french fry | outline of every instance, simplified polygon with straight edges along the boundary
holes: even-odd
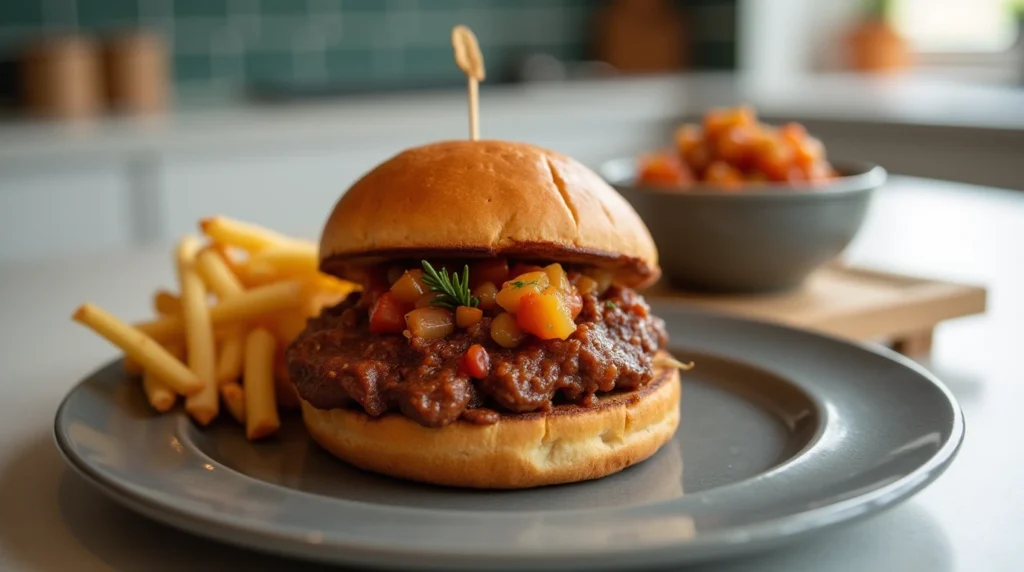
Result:
[[[124,355],[122,361],[125,372],[131,376],[136,377],[141,377],[144,372],[144,366],[129,355]],[[174,343],[163,343],[159,340],[155,340],[170,353],[178,359],[183,361],[184,357],[183,350],[180,344]]]
[[[195,394],[204,388],[204,382],[197,375],[176,358],[155,340],[143,332],[119,320],[94,304],[86,303],[79,307],[73,314],[73,319],[85,325],[121,349],[145,369],[153,374],[179,394],[188,396]]]
[[[318,247],[313,243],[294,241],[289,244],[270,246],[252,255],[249,262],[250,266],[254,268],[268,267],[274,270],[282,277],[297,277],[310,276],[318,273],[319,259]]]
[[[259,261],[254,262],[250,260],[245,263],[241,268],[242,276],[244,276],[244,283],[250,288],[269,284],[287,278],[280,273],[272,266],[268,263]]]
[[[160,315],[172,315],[180,313],[180,301],[177,296],[165,290],[158,290],[154,293],[153,302],[154,310]],[[123,359],[123,366],[126,373],[133,377],[143,376],[144,370],[141,364],[129,356],[125,355]],[[184,357],[181,348],[162,344],[173,355],[181,361]]]
[[[239,383],[233,381],[220,386],[220,393],[225,403],[225,407],[236,421],[244,425],[245,423],[245,407],[244,390]]]
[[[328,293],[334,293],[343,297],[359,289],[358,285],[352,282],[335,277],[330,275],[319,273],[311,279],[312,286],[315,290]]]
[[[161,380],[151,370],[144,370],[142,374],[142,384],[147,400],[154,409],[159,412],[165,412],[173,408],[177,400],[177,396],[169,386]],[[183,346],[165,346],[165,349],[178,360],[184,360],[185,356]]]
[[[164,288],[153,292],[152,305],[158,317],[130,326],[91,303],[83,304],[72,316],[123,350],[125,371],[142,377],[142,386],[151,408],[163,413],[175,408],[179,395],[184,396],[185,411],[200,425],[209,425],[223,408],[244,426],[248,440],[263,439],[280,431],[280,410],[298,407],[297,393],[289,381],[283,350],[305,328],[307,319],[359,290],[358,284],[320,273],[318,245],[308,240],[289,237],[254,224],[218,216],[200,220],[201,230],[212,242],[202,246],[199,236],[187,236],[178,243],[175,253],[180,295]],[[206,299],[211,292],[218,298],[212,306]]]
[[[220,351],[217,361],[216,379],[219,385],[235,382],[241,377],[244,358],[245,330],[243,326],[234,326],[230,332],[225,336],[220,346]]]
[[[268,284],[269,282],[264,280],[260,277],[254,277],[250,275],[250,267],[246,264],[237,265],[235,272],[241,282],[246,289],[251,289]]]
[[[253,440],[264,438],[276,432],[281,427],[276,403],[273,371],[274,367],[275,343],[274,337],[264,329],[258,328],[249,332],[246,339],[244,378],[245,410],[246,434],[248,439]]]
[[[154,293],[153,300],[153,308],[158,315],[176,315],[181,313],[181,303],[179,297],[165,290],[158,290]]]
[[[147,400],[154,409],[159,412],[165,412],[170,410],[174,405],[177,399],[177,395],[150,370],[145,370],[142,375],[142,384]]]
[[[214,243],[206,247],[217,252],[222,258],[232,272],[235,276],[240,276],[239,272],[241,267],[241,263],[236,256],[234,250],[225,244]]]
[[[210,320],[215,327],[227,324],[241,322],[263,315],[298,307],[303,303],[305,286],[301,281],[292,280],[279,282],[251,289],[229,299],[221,301],[209,309]],[[156,339],[171,341],[181,338],[184,334],[184,325],[180,316],[165,316],[155,320],[138,323],[134,326],[139,330]]]
[[[215,216],[202,219],[199,224],[203,233],[219,244],[227,246],[237,247],[250,252],[256,252],[268,247],[289,243],[292,239],[278,233],[250,223],[246,223],[222,216]]]
[[[243,293],[245,288],[238,278],[232,271],[221,254],[214,250],[205,249],[197,255],[196,268],[208,288],[215,293],[221,301],[226,300]]]
[[[221,301],[240,295],[244,292],[244,287],[237,277],[232,271],[221,253],[212,249],[205,249],[198,254],[196,268],[209,289],[213,291]],[[241,374],[244,355],[244,327],[241,323],[230,326],[222,341],[217,363],[216,379],[219,384],[237,381]]]
[[[274,335],[281,347],[286,347],[306,327],[308,319],[318,316],[325,307],[333,306],[344,300],[345,296],[335,291],[317,290],[318,281],[312,277],[308,282],[307,294],[301,305],[296,309],[279,312],[274,315],[260,321],[260,325],[268,329]]]
[[[208,425],[219,413],[219,400],[217,388],[213,330],[209,308],[206,301],[207,290],[195,267],[196,256],[200,248],[199,239],[189,236],[181,240],[177,249],[177,270],[180,283],[182,313],[181,318],[184,325],[188,366],[203,381],[204,385],[200,391],[186,398],[185,409],[200,425]]]

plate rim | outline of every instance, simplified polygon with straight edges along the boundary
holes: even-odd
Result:
[[[659,565],[706,560],[724,553],[739,554],[757,550],[761,545],[781,543],[806,534],[854,522],[890,508],[906,500],[941,476],[957,457],[966,435],[966,424],[961,406],[947,386],[924,366],[888,348],[761,320],[724,316],[706,311],[683,308],[684,313],[735,323],[754,323],[851,346],[897,363],[925,380],[940,393],[952,416],[948,436],[937,450],[912,470],[889,483],[855,496],[808,510],[747,524],[705,532],[684,540],[669,540],[657,545],[642,548],[645,565]],[[219,514],[211,518],[171,504],[166,505],[135,490],[133,485],[107,477],[79,457],[60,429],[71,395],[87,381],[119,360],[114,359],[94,370],[71,388],[62,399],[54,417],[53,434],[56,448],[71,469],[114,501],[157,521],[196,534],[245,548],[317,561],[389,567],[414,565],[418,568],[472,569],[491,553],[464,551],[454,554],[444,549],[427,550],[417,546],[390,545],[386,548],[331,537],[330,542],[309,543],[301,531],[285,529],[284,525],[253,521],[240,522],[237,517]],[[635,554],[638,547],[606,548],[590,559],[581,560],[582,553],[578,551],[520,553],[514,559],[506,553],[492,556],[499,566],[518,568],[540,564],[563,568],[584,565],[600,568],[613,566],[616,559]],[[232,470],[233,477],[250,479],[297,494],[314,494],[260,480]],[[805,452],[805,448],[795,456],[744,481],[749,481],[780,470]],[[763,364],[746,362],[750,365],[769,371]],[[250,536],[250,540],[240,540],[238,536]],[[680,557],[680,549],[691,552]]]

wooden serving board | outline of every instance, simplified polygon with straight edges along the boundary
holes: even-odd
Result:
[[[987,292],[984,287],[892,273],[850,266],[838,263],[823,268],[811,276],[801,289],[780,294],[758,295],[709,295],[675,291],[659,283],[643,294],[651,301],[684,303],[743,317],[771,321],[860,341],[877,341],[889,344],[902,353],[909,355],[926,353],[930,350],[933,330],[942,321],[982,313],[986,310]]]

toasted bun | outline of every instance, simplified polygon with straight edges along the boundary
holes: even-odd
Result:
[[[495,424],[482,426],[461,420],[439,429],[425,427],[397,413],[374,418],[360,411],[347,409],[320,410],[303,400],[301,404],[304,422],[313,439],[332,454],[362,469],[408,480],[447,486],[492,489],[524,488],[597,479],[648,459],[673,437],[679,423],[680,375],[675,368],[656,369],[656,379],[642,390],[603,397],[595,407],[559,406],[546,413],[534,413],[502,416]]]
[[[320,246],[322,271],[359,281],[365,266],[385,259],[439,257],[481,257],[504,256],[590,264],[611,269],[621,284],[634,287],[649,285],[660,277],[657,249],[645,224],[626,200],[594,172],[572,158],[528,144],[502,141],[464,141],[434,143],[405,150],[365,174],[339,199],[322,232]]]

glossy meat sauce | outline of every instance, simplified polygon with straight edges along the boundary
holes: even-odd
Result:
[[[541,412],[561,403],[589,404],[597,393],[635,390],[653,379],[652,355],[667,342],[663,320],[651,315],[644,299],[631,289],[611,287],[602,296],[583,295],[583,308],[576,320],[577,330],[566,339],[541,340],[531,336],[518,347],[510,349],[497,345],[489,336],[490,317],[441,339],[427,340],[395,334],[375,335],[368,332],[368,312],[356,294],[312,320],[288,350],[289,372],[300,396],[316,408],[327,409],[358,406],[372,417],[397,411],[427,427],[441,427],[459,419],[482,424],[493,423],[501,413]],[[473,343],[485,347],[491,365],[484,379],[473,379],[459,367],[461,357]]]

